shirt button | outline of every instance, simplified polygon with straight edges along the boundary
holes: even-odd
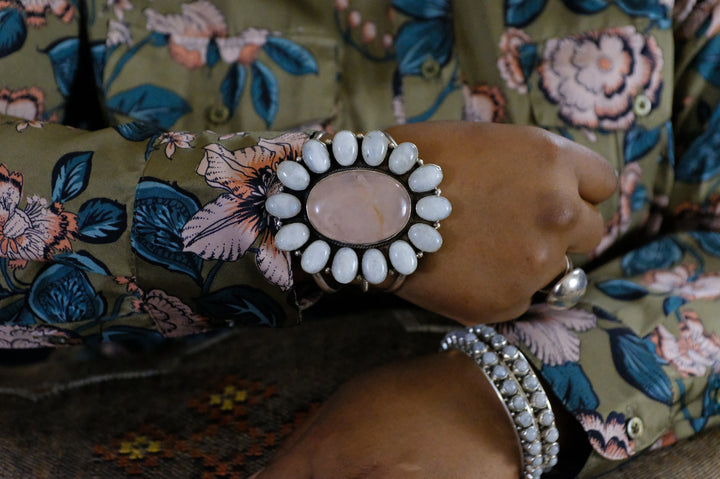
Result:
[[[640,117],[644,117],[648,115],[652,110],[652,103],[648,97],[643,94],[641,94],[635,97],[633,108],[636,115]]]
[[[208,108],[207,113],[207,117],[210,122],[216,124],[221,124],[225,123],[229,120],[230,116],[230,111],[226,106],[217,104],[219,105],[214,105]]]
[[[432,57],[428,56],[424,61],[421,66],[421,74],[423,78],[428,79],[434,79],[438,77],[440,73],[441,68],[439,63]]]
[[[630,438],[633,439],[640,437],[644,432],[644,424],[642,420],[638,417],[633,417],[628,421],[627,426],[627,433]]]

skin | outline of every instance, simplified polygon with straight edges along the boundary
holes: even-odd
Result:
[[[396,126],[387,131],[399,142],[410,141],[417,145],[424,162],[442,165],[444,176],[442,187],[453,206],[453,214],[442,223],[443,247],[439,253],[424,257],[420,271],[409,277],[397,295],[467,325],[511,320],[528,309],[533,294],[564,272],[566,252],[589,252],[600,242],[604,223],[595,206],[614,193],[618,178],[610,165],[594,152],[558,136],[533,127],[478,123],[445,122]],[[504,478],[519,478],[520,457],[516,433],[490,383],[475,363],[462,353],[452,352],[403,361],[371,371],[348,382],[285,444],[269,467],[257,475],[257,479],[269,479]],[[556,406],[562,446],[566,450],[583,443],[582,433],[568,431],[578,427]]]

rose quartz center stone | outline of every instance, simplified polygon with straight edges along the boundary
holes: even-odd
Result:
[[[331,174],[317,183],[309,193],[306,205],[308,217],[311,224],[319,233],[330,239],[347,244],[362,245],[374,244],[390,238],[402,231],[409,221],[411,213],[411,202],[409,194],[402,184],[392,177],[383,173],[371,170],[357,169]]]

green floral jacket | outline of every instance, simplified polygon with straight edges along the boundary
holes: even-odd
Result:
[[[133,337],[161,338],[201,332],[225,324],[281,325],[296,322],[306,301],[294,290],[290,256],[274,247],[277,225],[264,209],[265,198],[278,186],[274,168],[284,159],[297,157],[309,130],[374,129],[396,123],[444,119],[534,124],[593,148],[611,161],[620,173],[621,191],[601,207],[607,222],[604,240],[587,262],[592,287],[580,306],[562,313],[536,305],[524,318],[499,326],[505,335],[525,350],[552,389],[587,432],[593,451],[582,474],[597,475],[642,451],[667,445],[720,422],[720,233],[720,107],[720,9],[714,0],[555,0],[408,0],[264,1],[211,0],[0,0],[0,304],[0,348],[39,347]]]

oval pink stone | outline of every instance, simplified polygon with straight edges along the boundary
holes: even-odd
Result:
[[[354,169],[332,174],[318,182],[309,193],[306,205],[308,217],[311,224],[319,233],[330,239],[347,244],[360,245],[370,245],[386,240],[401,232],[408,222],[411,214],[411,201],[408,193],[401,183],[389,175],[374,170]]]

